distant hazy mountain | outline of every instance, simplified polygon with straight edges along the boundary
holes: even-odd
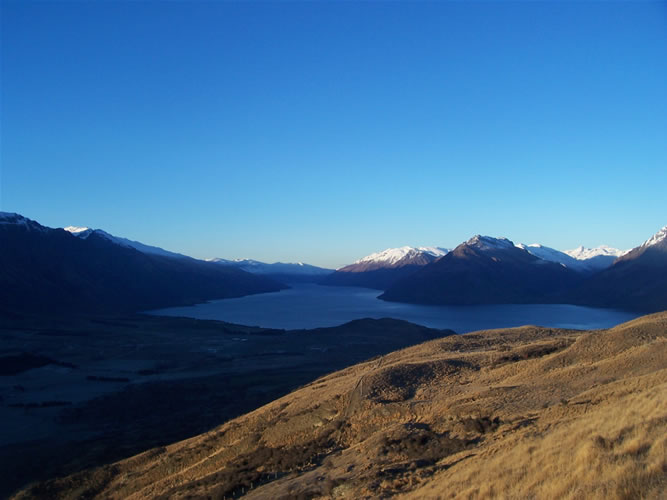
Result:
[[[347,266],[342,267],[319,282],[326,285],[347,286],[357,286],[373,288],[383,290],[398,280],[410,275],[422,267],[433,262],[447,253],[447,249],[436,247],[413,247],[406,246],[398,248],[392,248],[366,256]]]
[[[158,247],[144,244],[143,243],[112,235],[100,229],[93,229],[85,227],[69,226],[63,229],[69,233],[82,239],[86,239],[93,234],[107,239],[112,242],[125,247],[134,248],[141,252],[145,253],[165,256],[183,258],[188,256],[168,251]]]
[[[565,251],[561,251],[538,244],[524,245],[526,244],[517,244],[517,247],[521,248],[541,259],[561,264],[573,270],[586,273],[592,273],[611,266],[617,258],[627,252],[605,246],[598,247],[594,249],[587,249],[582,246],[574,250]]]
[[[65,230],[48,228],[20,215],[1,212],[0,217],[0,307],[5,313],[18,312],[106,312],[135,311],[278,290],[285,287],[272,280],[236,269],[185,257],[176,258],[142,252],[133,247],[120,244],[106,235],[93,231],[85,237],[78,237]]]
[[[570,269],[561,264],[537,257],[523,248],[518,247],[508,239],[476,235],[439,259],[425,266],[413,274],[394,283],[380,298],[384,300],[431,304],[541,303],[552,302],[558,294],[580,282],[583,278],[581,274]]]
[[[333,270],[319,267],[299,262],[297,263],[284,263],[280,262],[272,263],[266,263],[250,259],[244,259],[230,260],[219,258],[208,259],[209,262],[235,267],[250,273],[266,276],[282,282],[315,282],[322,278],[334,272]]]
[[[319,276],[331,273],[334,270],[319,267],[299,262],[297,263],[284,263],[280,262],[272,263],[266,263],[250,259],[244,259],[230,260],[219,258],[207,259],[210,262],[233,266],[248,272],[256,274],[278,274],[282,273],[287,274],[317,275]]]
[[[599,271],[612,265],[616,259],[628,253],[631,250],[621,250],[604,245],[593,248],[587,248],[580,246],[575,249],[565,251],[566,254],[586,264],[588,268],[594,271]]]
[[[583,270],[584,266],[581,262],[565,253],[555,249],[538,244],[532,244],[528,245],[524,244],[517,244],[516,246],[541,259],[552,262],[561,264],[575,270]]]
[[[667,225],[641,245],[624,254],[616,260],[612,266],[597,273],[567,296],[568,302],[604,307],[610,307],[644,311],[667,310]]]

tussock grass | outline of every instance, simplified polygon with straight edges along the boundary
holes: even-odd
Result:
[[[667,383],[651,384],[646,380],[636,386],[636,391],[588,408],[575,417],[563,415],[562,420],[544,416],[546,427],[524,432],[517,436],[499,439],[473,460],[464,461],[433,477],[429,483],[411,493],[409,497],[480,498],[500,497],[511,498],[603,498],[607,499],[662,498],[667,484]],[[650,377],[664,380],[666,376],[664,369],[659,377]]]
[[[667,484],[667,312],[644,317],[606,331],[582,332],[529,327],[482,332],[436,340],[384,356],[326,376],[270,404],[231,421],[206,434],[102,468],[40,484],[17,495],[24,499],[47,492],[50,497],[74,498],[84,492],[104,498],[188,498],[192,497],[305,498],[373,498],[394,496],[410,498],[534,498],[611,499],[666,498]]]

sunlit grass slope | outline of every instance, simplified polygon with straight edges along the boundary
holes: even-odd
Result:
[[[221,498],[371,498],[396,495],[412,498],[665,498],[667,483],[667,313],[658,313],[606,330],[586,332],[527,327],[473,333],[426,342],[325,376],[293,393],[203,435],[97,469],[34,486],[18,495],[47,497],[172,498],[204,497]]]

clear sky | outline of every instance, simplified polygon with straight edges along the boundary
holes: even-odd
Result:
[[[479,233],[565,249],[603,244],[624,248],[636,246],[667,223],[667,3],[553,2],[326,3],[118,2],[39,2],[2,0],[2,140],[0,210],[18,212],[49,226],[86,225],[197,257],[254,258],[266,261],[302,261],[334,268],[383,248],[406,245],[453,246]]]

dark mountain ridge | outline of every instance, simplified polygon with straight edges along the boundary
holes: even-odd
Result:
[[[119,245],[95,233],[84,239],[76,237],[64,230],[48,228],[17,214],[3,214],[0,223],[0,309],[9,312],[21,311],[44,312],[124,312],[150,309],[279,290],[286,286],[272,280],[236,269],[186,257],[178,258],[147,254],[132,248]]]

